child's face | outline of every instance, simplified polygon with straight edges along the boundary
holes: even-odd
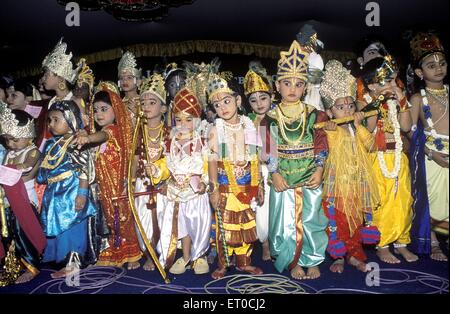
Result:
[[[49,131],[55,136],[64,135],[70,133],[70,128],[63,115],[62,112],[58,111],[50,111],[48,115],[48,123]]]
[[[331,112],[333,117],[337,119],[351,116],[355,113],[356,109],[356,105],[352,97],[343,97],[336,99],[335,103],[330,109]]]
[[[305,82],[301,80],[298,78],[287,78],[276,82],[276,86],[277,90],[281,95],[282,99],[286,102],[296,102],[300,100],[303,95],[305,87]]]
[[[138,83],[136,78],[132,73],[128,72],[122,72],[119,76],[119,81],[121,89],[125,92],[128,92],[133,90],[137,88],[137,85]]]
[[[445,57],[442,53],[435,53],[424,58],[421,64],[421,69],[417,71],[419,72],[418,75],[423,77],[425,81],[434,82],[442,82],[447,74],[447,63]]]
[[[177,130],[183,134],[187,134],[193,131],[194,127],[194,119],[195,119],[192,115],[183,113],[177,113],[175,116],[175,123]]]
[[[256,93],[252,93],[249,97],[249,103],[252,108],[253,111],[257,114],[264,114],[270,109],[271,103],[271,99],[269,94],[264,92],[254,92]]]
[[[8,148],[13,151],[19,151],[29,146],[30,145],[32,140],[28,138],[16,138],[12,136],[8,135],[4,135],[5,141]]]
[[[395,73],[390,77],[385,79],[385,81],[384,85],[377,83],[369,84],[368,86],[369,88],[375,96],[383,95],[389,92],[393,93],[395,88],[398,88],[397,81],[396,83],[397,73]]]
[[[176,74],[171,76],[167,82],[166,81],[167,91],[168,93],[170,98],[173,99],[178,91],[182,89],[185,85],[185,79],[182,74]]]
[[[151,93],[144,93],[141,97],[141,105],[144,116],[148,119],[153,119],[159,117],[160,119],[161,115],[165,112],[165,107],[157,96]]]
[[[46,70],[46,71],[44,74],[42,79],[43,85],[44,86],[46,90],[56,90],[58,87],[59,82],[60,84],[60,80],[57,75],[56,75],[52,72],[50,70]]]
[[[10,109],[13,110],[17,109],[18,110],[24,110],[27,104],[26,98],[24,94],[22,92],[18,91],[14,91],[8,95],[7,102],[9,106]]]
[[[115,114],[113,109],[111,105],[105,102],[101,101],[98,101],[93,104],[94,119],[97,124],[102,127],[113,124],[115,120]]]
[[[237,116],[237,111],[238,107],[241,103],[241,97],[236,95],[236,97],[231,94],[227,93],[219,93],[210,100],[216,112],[219,117],[225,120],[231,120]]]

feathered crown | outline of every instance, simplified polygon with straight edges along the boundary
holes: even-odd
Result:
[[[267,74],[266,70],[259,62],[251,61],[249,65],[249,70],[246,74],[244,78],[244,92],[246,96],[248,96],[253,93],[258,92],[263,92],[272,93],[271,78]]]
[[[137,68],[137,63],[134,54],[128,51],[123,54],[123,55],[120,60],[118,66],[118,75],[119,75],[124,72],[128,72],[135,76],[135,77],[140,79],[142,70]]]
[[[94,85],[94,80],[95,80],[92,69],[86,64],[86,60],[82,57],[79,61],[77,66],[81,69],[78,75],[77,82],[78,86],[81,87],[83,83],[84,83],[88,84],[90,92],[91,90],[92,92]]]
[[[67,44],[63,42],[62,37],[55,47],[45,58],[42,63],[42,67],[47,69],[59,76],[63,78],[73,85],[77,77],[78,69],[73,70],[73,65],[71,61],[72,53],[66,54]]]
[[[145,93],[151,93],[158,97],[162,102],[164,105],[166,102],[166,91],[164,85],[164,80],[161,74],[155,73],[148,78],[144,79],[139,87],[139,91],[142,96]]]
[[[168,80],[166,79],[173,73],[177,71],[183,71],[184,73],[184,69],[178,67],[177,63],[173,62],[167,65],[163,73],[163,76],[164,80]]]
[[[19,122],[14,115],[11,110],[7,105],[7,104],[0,100],[0,135],[9,135],[15,138],[35,138],[35,126],[33,120],[29,120],[27,124],[23,126],[18,126]]]
[[[202,110],[198,100],[194,93],[185,87],[179,91],[176,95],[174,99],[173,114],[176,114],[182,112],[193,116],[199,118],[201,115]]]
[[[322,81],[320,87],[320,94],[323,98],[325,107],[328,109],[332,107],[337,99],[343,97],[351,96],[355,101],[356,97],[356,79],[350,74],[350,70],[347,70],[339,61],[335,60],[330,60],[325,67],[325,73]]]
[[[396,62],[391,55],[386,55],[388,56],[383,57],[384,60],[380,67],[379,66],[376,70],[375,77],[373,78],[373,82],[376,83],[383,85],[385,84],[386,79],[390,78],[394,73],[398,72],[398,68]]]
[[[417,63],[421,61],[425,57],[430,54],[439,52],[444,53],[444,48],[439,39],[435,34],[429,33],[419,32],[410,42],[410,46],[412,54],[413,62]]]
[[[306,50],[303,50],[299,43],[295,39],[291,45],[289,50],[280,52],[280,59],[278,62],[278,66],[277,81],[281,80],[285,78],[298,78],[304,81],[307,81],[308,58],[309,54]]]

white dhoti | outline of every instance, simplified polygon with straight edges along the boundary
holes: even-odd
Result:
[[[426,174],[427,180],[427,189],[429,201],[430,214],[431,218],[437,221],[449,221],[449,169],[439,166],[436,162],[425,159]]]

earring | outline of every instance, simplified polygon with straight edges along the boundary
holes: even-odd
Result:
[[[422,81],[423,80],[423,76],[420,76],[420,80]]]
[[[58,89],[62,90],[62,91],[66,89],[66,84],[63,82],[59,82],[58,85]]]

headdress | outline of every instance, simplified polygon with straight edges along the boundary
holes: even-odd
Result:
[[[422,59],[431,54],[439,52],[444,53],[444,48],[439,39],[435,34],[429,33],[419,32],[410,42],[410,46],[412,54],[413,62],[416,63],[420,62]]]
[[[366,84],[371,84],[376,83],[381,85],[385,84],[387,79],[391,77],[394,73],[398,72],[398,68],[396,62],[391,55],[387,55],[388,56],[386,56],[382,58],[379,58],[383,60],[381,64],[378,68],[376,68],[374,73],[372,77],[366,78],[365,77]],[[377,60],[378,58],[377,59],[373,59],[373,60]]]
[[[261,92],[272,93],[271,79],[267,74],[266,69],[258,62],[251,61],[249,65],[249,70],[244,78],[244,92],[246,96],[248,96],[253,93],[257,92]],[[266,81],[263,79],[265,77]]]
[[[180,112],[184,112],[184,113],[192,115],[193,117],[200,118],[202,109],[198,100],[196,96],[187,88],[182,88],[176,95],[174,99],[173,112],[174,115]]]
[[[96,87],[95,86],[94,94],[102,90],[108,90],[119,95],[120,95],[120,92],[118,87],[114,82],[108,81],[100,81]]]
[[[301,47],[299,43],[295,39],[291,45],[289,50],[280,52],[280,58],[278,62],[278,68],[277,79],[278,81],[287,78],[298,78],[304,81],[307,81],[307,77],[308,59],[309,53]]]
[[[325,107],[328,109],[332,107],[337,99],[343,97],[351,96],[355,101],[356,97],[356,79],[350,74],[350,70],[347,70],[339,61],[335,60],[330,60],[325,67],[325,73],[322,81],[320,87],[320,94],[323,98]]]
[[[95,80],[92,69],[86,64],[86,60],[83,58],[81,58],[78,63],[77,66],[81,69],[78,75],[77,82],[78,86],[81,87],[83,83],[84,83],[88,84],[90,92],[91,90],[92,92],[94,85],[94,80]]]
[[[78,69],[73,70],[73,65],[71,61],[72,53],[66,54],[67,44],[62,42],[62,37],[53,50],[45,58],[42,63],[42,67],[46,68],[52,72],[68,81],[69,83],[73,84],[77,77]]]
[[[185,72],[184,69],[178,67],[177,63],[172,62],[174,63],[169,63],[166,67],[163,73],[163,76],[164,80],[167,80],[169,76],[173,73],[178,71]]]
[[[208,83],[207,94],[208,92],[208,100],[211,101],[213,97],[219,93],[225,93],[234,94],[234,92],[229,86],[227,80],[226,80],[217,74],[212,74]]]
[[[7,104],[0,100],[0,135],[4,135],[6,134],[14,137],[15,138],[35,138],[35,126],[32,118],[29,120],[25,126],[19,126],[19,122],[14,114],[11,110],[7,105]]]
[[[124,72],[128,72],[130,73],[137,78],[141,78],[141,69],[138,69],[137,66],[136,60],[134,54],[128,51],[123,54],[123,55],[120,60],[118,66],[118,75],[119,75]]]
[[[145,93],[151,93],[158,97],[162,102],[164,105],[166,102],[166,90],[165,90],[163,77],[160,74],[156,73],[145,79],[144,79],[139,87],[139,91],[142,96]]]
[[[49,109],[49,111],[58,111],[62,112],[63,116],[73,133],[75,133],[79,130],[83,129],[84,127],[81,116],[80,110],[77,104],[72,100],[63,100],[61,101],[57,101],[53,103]]]

